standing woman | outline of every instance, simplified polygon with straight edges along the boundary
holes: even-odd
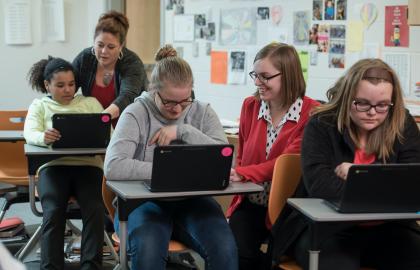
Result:
[[[104,111],[111,114],[112,119],[118,118],[121,113],[140,93],[146,89],[148,82],[142,61],[136,54],[125,47],[126,43],[126,38],[129,25],[128,19],[124,14],[114,11],[109,11],[100,17],[96,26],[94,37],[94,46],[85,49],[74,59],[73,64],[79,75],[78,84],[81,86],[83,95],[96,97],[105,109]]]
[[[260,245],[268,238],[270,225],[267,221],[267,205],[274,165],[277,157],[282,154],[289,153],[299,153],[304,128],[308,120],[310,112],[317,102],[305,96],[305,83],[298,55],[294,47],[280,43],[271,43],[260,50],[257,54],[254,61],[254,70],[249,73],[258,91],[253,96],[246,99],[243,104],[240,119],[239,144],[235,169],[231,169],[231,181],[250,181],[264,186],[264,191],[260,193],[246,196],[235,196],[228,211],[229,222],[237,242],[239,254],[239,266],[241,270],[248,269],[252,270],[261,269],[262,255],[260,251]]]
[[[302,145],[302,159],[303,181],[309,197],[327,199],[337,199],[341,197],[345,186],[349,168],[354,164],[389,163],[420,163],[420,133],[413,118],[405,108],[400,84],[395,72],[380,59],[364,59],[353,65],[344,76],[340,78],[329,92],[330,102],[318,108],[306,127]],[[320,248],[320,269],[331,269],[354,270],[364,267],[371,267],[377,269],[420,269],[420,230],[415,222],[373,222],[356,225],[336,233],[331,233],[332,236],[322,241]],[[306,269],[308,265],[308,253],[310,242],[310,234],[306,225],[295,243],[294,252],[298,262]],[[299,226],[306,223],[298,223],[284,222],[291,226],[278,233],[280,238],[291,239],[284,234],[291,234],[293,230],[300,230]],[[395,185],[399,182],[396,178]]]

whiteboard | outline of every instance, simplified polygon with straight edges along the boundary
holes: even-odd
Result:
[[[182,48],[182,57],[189,62],[192,68],[195,82],[194,89],[197,99],[210,103],[216,111],[220,118],[235,120],[239,118],[241,105],[244,99],[256,90],[252,80],[247,76],[245,84],[214,84],[210,82],[210,71],[211,61],[210,56],[205,53],[209,42],[213,51],[224,51],[237,50],[246,52],[246,73],[252,71],[252,65],[256,52],[265,45],[275,40],[287,37],[287,43],[294,45],[297,50],[310,52],[316,50],[313,45],[297,45],[293,44],[293,13],[300,11],[307,11],[312,14],[313,0],[286,0],[282,1],[262,0],[183,0],[183,7],[184,15],[193,15],[204,14],[208,22],[215,22],[215,40],[211,41],[201,38],[196,38],[192,41],[175,41],[173,36],[174,28],[174,18],[183,14],[175,14],[174,9],[165,9],[169,2],[179,2],[179,0],[161,0],[162,24],[162,44],[169,43],[173,44],[175,48]],[[420,82],[420,61],[413,61],[420,58],[420,26],[413,26],[409,27],[409,47],[384,47],[385,6],[396,5],[408,5],[408,0],[379,0],[370,2],[375,3],[377,10],[377,18],[368,28],[364,27],[363,42],[364,52],[350,52],[346,50],[344,55],[345,61],[345,68],[328,68],[329,54],[325,53],[317,53],[317,65],[308,65],[307,95],[315,99],[326,100],[325,93],[342,74],[349,67],[358,60],[367,55],[374,53],[383,59],[387,53],[408,54],[409,60],[407,90],[408,94],[414,92],[415,82]],[[248,9],[253,10],[257,15],[258,7],[272,7],[281,5],[282,15],[280,23],[274,27],[261,20],[256,19],[256,30],[254,40],[242,41],[242,44],[226,43],[225,39],[221,39],[220,30],[221,14],[226,14],[226,10]],[[343,25],[347,28],[350,21],[362,21],[360,11],[366,2],[361,0],[347,0],[347,20],[318,21],[318,23],[328,23],[332,25]],[[317,22],[313,20],[311,14],[310,25]]]

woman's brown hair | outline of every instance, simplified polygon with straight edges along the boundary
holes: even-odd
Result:
[[[123,14],[119,12],[112,10],[108,12],[101,15],[96,26],[94,36],[94,40],[100,33],[104,32],[111,33],[119,39],[121,45],[125,45],[127,34],[129,27],[129,22],[127,17]]]
[[[151,75],[150,90],[155,90],[159,91],[164,87],[167,82],[174,86],[189,86],[193,87],[193,76],[192,71],[190,65],[186,61],[181,58],[177,56],[177,52],[171,45],[167,44],[158,50],[155,57],[156,63],[154,67]]]
[[[387,117],[383,123],[375,129],[370,132],[365,150],[367,153],[374,154],[384,162],[393,152],[393,146],[396,139],[403,141],[402,133],[405,121],[405,110],[401,86],[398,77],[393,69],[380,59],[363,59],[354,64],[335,84],[332,88],[327,91],[327,95],[329,102],[318,107],[313,112],[321,117],[326,116],[332,116],[336,118],[338,129],[342,134],[344,129],[348,129],[350,136],[357,146],[359,141],[356,127],[350,117],[350,110],[353,102],[356,96],[359,84],[362,80],[366,80],[375,85],[384,82],[391,83],[393,88],[392,93],[392,101],[393,105],[389,111]],[[384,74],[381,76],[372,76],[369,74]]]
[[[254,63],[259,60],[266,58],[270,60],[274,67],[282,73],[281,78],[281,89],[280,93],[281,97],[281,106],[287,108],[293,104],[298,97],[304,98],[306,87],[299,57],[294,47],[283,43],[274,42],[267,45],[260,50],[255,56]],[[258,90],[254,95],[258,100],[259,98]]]

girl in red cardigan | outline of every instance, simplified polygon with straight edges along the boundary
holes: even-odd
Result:
[[[242,107],[240,119],[239,144],[235,169],[231,169],[231,181],[250,181],[260,184],[264,187],[264,191],[258,194],[235,196],[228,211],[230,225],[236,239],[239,255],[239,262],[240,270],[248,269],[257,270],[262,266],[260,246],[268,236],[270,225],[266,222],[268,197],[275,160],[280,155],[286,153],[299,153],[304,127],[308,120],[312,108],[319,103],[305,96],[305,83],[298,55],[294,47],[280,43],[271,43],[260,50],[254,60],[254,70],[249,73],[257,89],[254,96],[246,98]]]

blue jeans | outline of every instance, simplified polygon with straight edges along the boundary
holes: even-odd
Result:
[[[205,270],[218,270],[223,269],[230,270],[234,270],[238,269],[238,259],[237,250],[234,237],[220,207],[214,199],[209,197],[201,197],[175,201],[148,201],[141,205],[131,212],[128,218],[128,240],[127,251],[131,258],[132,269],[151,270],[165,269],[168,256],[168,245],[170,240],[174,239],[181,242],[198,253],[205,259]],[[114,221],[116,231],[119,232],[119,223],[117,214]]]

